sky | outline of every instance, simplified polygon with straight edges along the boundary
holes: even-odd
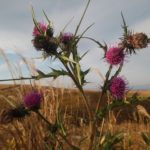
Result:
[[[10,65],[12,66],[12,73],[14,77],[17,77],[19,73],[17,72],[22,72],[25,77],[31,74],[28,70],[22,59],[18,55],[18,53],[26,58],[31,65],[34,58],[40,57],[41,53],[36,51],[33,46],[31,41],[32,39],[32,33],[34,25],[32,19],[31,6],[33,6],[37,20],[45,22],[45,19],[42,10],[44,10],[49,18],[53,23],[54,31],[54,35],[59,35],[59,33],[70,20],[72,19],[71,23],[68,26],[65,31],[68,32],[74,32],[83,11],[85,7],[87,0],[11,0],[0,0],[0,51],[3,50],[7,56],[10,61]],[[121,16],[121,12],[123,12],[125,18],[129,28],[134,32],[143,32],[150,36],[150,9],[149,11],[150,1],[148,0],[91,0],[91,2],[87,12],[80,29],[79,34],[87,27],[93,23],[95,24],[92,27],[85,35],[95,39],[101,42],[101,43],[106,42],[109,47],[116,44],[123,33],[121,26],[122,22]],[[125,77],[129,84],[129,87],[135,89],[150,89],[150,47],[137,51],[137,55],[128,56],[123,69],[120,75]],[[89,52],[81,63],[83,69],[93,68],[87,77],[87,81],[89,82],[86,87],[90,89],[99,89],[102,84],[102,79],[99,74],[105,75],[108,68],[108,64],[102,59],[103,55],[103,51],[97,47],[94,43],[86,40],[82,40],[79,44],[79,51],[82,55],[85,51],[89,50]],[[45,72],[49,71],[49,67],[60,68],[61,66],[60,62],[55,61],[39,59],[34,59],[35,67]],[[11,74],[7,64],[2,54],[1,53],[0,60],[0,79],[11,78]],[[57,87],[58,83],[62,85],[72,86],[72,84],[68,78],[60,78],[59,81],[53,82],[51,83],[51,80],[42,81],[42,83],[47,83],[56,85]]]

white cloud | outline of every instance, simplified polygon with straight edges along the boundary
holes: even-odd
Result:
[[[150,22],[149,7],[150,1],[148,0],[136,1],[138,2],[133,1],[125,0],[127,1],[121,0],[116,2],[116,0],[92,0],[91,3],[81,27],[80,31],[89,25],[94,22],[95,24],[86,34],[95,38],[101,42],[106,41],[109,45],[118,40],[122,33],[121,27],[120,25],[122,24],[120,12],[123,11],[126,21],[129,26],[129,28],[136,32],[141,32],[150,33]],[[32,22],[31,13],[29,10],[29,1],[24,1],[14,0],[12,3],[8,0],[0,1],[0,10],[2,11],[0,14],[0,22],[1,26],[0,33],[0,47],[7,51],[7,53],[13,50],[17,51],[24,55],[25,54],[29,57],[35,57],[35,55],[38,55],[31,44],[33,23]],[[76,26],[80,18],[82,13],[85,6],[86,1],[62,0],[51,1],[47,0],[43,1],[39,0],[30,0],[34,7],[36,15],[38,20],[42,20],[44,18],[42,13],[42,9],[44,9],[51,20],[53,21],[55,30],[55,35],[58,35],[59,33],[70,19],[74,17],[73,21],[69,25],[66,30],[67,31],[74,32]],[[135,85],[146,84],[148,81],[150,84],[150,71],[147,69],[150,65],[149,57],[150,55],[149,49],[144,49],[136,56],[129,58],[129,63],[126,64],[124,70],[122,74],[125,74],[131,83]],[[89,41],[81,41],[81,45],[79,47],[82,53],[87,50],[91,50],[90,51],[82,62],[82,65],[85,69],[90,67],[97,68],[105,75],[107,69],[107,65],[101,58],[103,57],[102,50],[98,49],[94,44]],[[35,63],[36,67],[44,70],[48,70],[48,66],[50,63],[50,67],[58,67],[62,66],[57,62],[48,62],[50,61],[43,62],[40,60],[36,60]],[[96,86],[99,87],[99,77],[94,75],[94,73],[90,73],[87,80],[95,82]],[[1,64],[0,67],[1,72],[3,72],[5,68],[6,64]],[[20,65],[22,66],[24,62],[20,61]],[[142,81],[138,79],[141,77],[142,77]],[[18,9],[18,5],[20,6]]]
[[[150,37],[150,18],[147,18],[139,22],[132,26],[133,30],[136,32],[143,32],[149,35]]]
[[[31,39],[30,41],[31,37],[27,34],[26,34],[22,31],[23,32],[18,32],[17,29],[14,31],[12,31],[0,30],[1,35],[0,36],[0,47],[4,49],[5,50],[7,50],[8,49],[10,53],[11,49],[13,52],[16,48],[20,50],[20,51],[24,51],[25,52],[30,50],[31,46]]]
[[[7,65],[5,62],[4,64],[0,64],[0,70],[1,72],[6,71],[8,66]]]

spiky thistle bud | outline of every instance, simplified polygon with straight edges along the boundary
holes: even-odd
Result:
[[[69,32],[65,32],[67,33],[62,33],[61,38],[61,42],[65,44],[68,44],[73,38],[73,34]]]
[[[47,53],[54,54],[56,51],[58,47],[57,40],[54,38],[49,38],[45,36],[41,35],[34,37],[33,41],[32,39],[33,44],[36,49],[36,50],[40,51],[38,50],[45,51]]]
[[[51,38],[52,36],[53,38],[54,31],[52,27],[48,27],[46,31],[46,35]]]

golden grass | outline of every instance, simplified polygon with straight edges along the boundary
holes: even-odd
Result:
[[[77,90],[72,90],[60,88],[58,89],[56,88],[33,86],[42,92],[44,96],[44,100],[41,107],[41,112],[50,122],[54,123],[56,118],[55,113],[59,105],[61,112],[62,120],[68,132],[68,139],[74,144],[78,146],[83,150],[86,150],[88,141],[87,137],[89,133],[88,128],[88,122],[87,113],[84,105],[82,101],[82,97]],[[56,150],[57,148],[57,143],[53,143],[54,141],[49,140],[47,133],[47,128],[46,124],[42,121],[33,113],[31,116],[27,117],[23,120],[19,121],[13,121],[13,123],[6,125],[0,125],[0,149],[9,149],[40,150],[44,150],[46,142],[50,144],[56,144]],[[119,110],[114,110],[114,112],[110,112],[109,116],[104,120],[103,125],[99,124],[99,132],[103,131],[101,136],[108,131],[112,133],[116,132],[121,131],[124,138],[121,144],[115,146],[115,149],[126,150],[132,150],[144,149],[145,145],[142,140],[140,134],[142,132],[146,132],[150,133],[149,123],[146,125],[141,121],[138,123],[133,120],[132,114],[134,110],[130,105],[128,108],[117,108],[121,111],[118,118],[120,122],[116,122],[115,117]],[[17,85],[13,86],[9,85],[0,85],[0,110],[5,108],[10,107],[4,98],[7,98],[16,104],[22,102],[22,96],[34,87],[24,85]],[[96,105],[96,102],[98,98],[100,93],[95,91],[86,91],[86,94],[89,99],[89,102],[93,110]],[[149,102],[140,103],[150,112]],[[150,92],[146,91],[147,92],[143,91],[143,95],[146,94],[146,98]],[[101,106],[105,103],[105,99],[103,99]],[[69,149],[65,144],[65,150]]]

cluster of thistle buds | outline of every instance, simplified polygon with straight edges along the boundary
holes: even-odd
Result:
[[[34,47],[38,50],[42,50],[48,53],[55,53],[56,50],[58,46],[57,41],[57,39],[53,37],[53,28],[52,28],[49,26],[47,26],[43,23],[37,23],[37,24],[34,28],[33,34],[34,38],[32,41],[33,41],[33,43]]]
[[[58,53],[59,55],[58,47],[61,47],[61,49],[65,50],[67,45],[69,45],[69,43],[73,38],[73,34],[68,32],[69,33],[60,33],[59,37],[54,37],[54,31],[50,24],[47,25],[41,22],[37,22],[33,30],[33,37],[34,37],[32,41],[34,46],[36,50],[45,52],[47,55],[56,56]]]

